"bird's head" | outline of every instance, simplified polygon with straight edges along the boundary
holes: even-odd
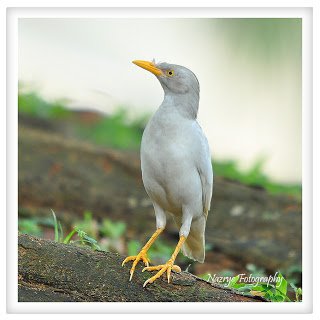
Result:
[[[185,67],[179,65],[171,64],[163,62],[156,64],[153,60],[152,62],[140,60],[136,60],[132,62],[144,69],[148,70],[156,76],[160,82],[166,94],[170,93],[173,94],[183,94],[190,93],[199,96],[199,83],[194,73]]]

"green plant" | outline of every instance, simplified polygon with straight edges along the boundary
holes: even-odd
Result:
[[[89,236],[86,232],[82,230],[77,227],[74,227],[72,231],[64,238],[63,235],[62,228],[60,223],[57,219],[55,214],[53,210],[51,209],[53,217],[54,223],[54,235],[55,233],[54,240],[57,242],[65,243],[66,244],[71,243],[75,243],[75,244],[79,243],[83,245],[88,245],[94,249],[96,250],[100,250],[100,248],[96,240]],[[71,240],[76,233],[79,239],[77,240]]]
[[[289,302],[291,301],[287,294],[287,282],[285,278],[279,273],[275,284],[267,283],[263,282],[251,283],[238,283],[240,275],[235,276],[230,280],[228,284],[228,288],[235,289],[243,294],[248,295],[261,296],[270,301],[275,302]],[[299,299],[302,294],[302,288],[296,288],[294,285],[290,284],[292,288],[294,288],[296,295],[296,302],[300,301]]]
[[[300,301],[300,297],[302,296],[302,290],[301,288],[297,288],[293,283],[290,283],[291,288],[294,290],[295,294],[295,301],[298,301],[296,302]]]
[[[96,220],[94,218],[93,220],[93,215],[91,211],[87,210],[85,211],[84,211],[82,220],[77,220],[75,224],[76,224],[78,229],[82,230],[89,234],[90,234],[95,238],[97,238],[99,235],[99,226]]]

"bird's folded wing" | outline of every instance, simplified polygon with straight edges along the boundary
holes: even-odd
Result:
[[[197,168],[201,181],[202,189],[203,211],[207,217],[208,212],[210,209],[210,205],[212,196],[213,180],[213,174],[210,151],[207,139],[203,133],[199,125],[198,130],[200,142],[199,147],[199,153],[197,154],[196,163]]]

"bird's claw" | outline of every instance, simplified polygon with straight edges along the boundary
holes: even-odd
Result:
[[[167,273],[167,277],[168,283],[170,283],[171,271],[172,270],[176,272],[181,272],[181,268],[177,265],[175,265],[169,260],[166,264],[154,266],[148,266],[143,269],[142,272],[147,271],[158,271],[155,275],[148,279],[144,282],[143,287],[145,287],[148,283],[152,283],[158,278],[165,272]]]
[[[148,266],[149,268],[149,263],[150,261],[148,257],[147,256],[147,252],[143,250],[141,250],[139,254],[135,256],[129,256],[123,260],[122,265],[123,266],[129,261],[133,261],[132,268],[131,266],[130,272],[130,276],[129,281],[131,281],[136,266],[141,259],[147,268]]]

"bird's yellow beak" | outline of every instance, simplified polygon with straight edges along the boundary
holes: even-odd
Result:
[[[157,76],[159,76],[163,74],[163,72],[158,68],[157,68],[153,62],[146,61],[140,60],[134,60],[132,62],[140,67],[149,71]]]

